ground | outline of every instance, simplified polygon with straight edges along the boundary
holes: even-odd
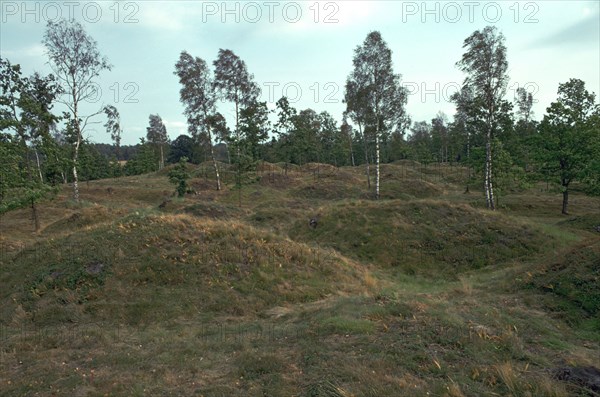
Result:
[[[301,167],[262,163],[257,172],[245,175],[242,189],[236,189],[234,174],[223,164],[224,190],[216,192],[210,163],[191,168],[190,195],[175,198],[165,170],[155,174],[81,183],[82,204],[71,202],[69,186],[62,187],[54,199],[40,204],[42,230],[34,234],[28,209],[9,212],[0,218],[0,261],[0,396],[546,396],[599,395],[586,383],[560,380],[560,368],[600,367],[600,240],[594,226],[600,225],[600,199],[573,193],[570,216],[560,215],[561,195],[542,185],[500,195],[498,212],[485,211],[483,195],[473,184],[465,195],[466,168],[451,165],[425,166],[411,161],[382,166],[382,199],[376,202],[368,190],[363,168],[309,164]]]

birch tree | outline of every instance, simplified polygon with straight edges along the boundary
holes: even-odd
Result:
[[[103,108],[89,115],[81,115],[81,103],[87,99],[92,98],[97,94],[94,88],[94,80],[104,70],[110,70],[111,66],[106,57],[102,56],[98,50],[96,41],[86,33],[82,25],[74,20],[61,19],[56,21],[48,21],[43,40],[47,53],[50,65],[62,86],[64,94],[60,100],[68,109],[74,122],[75,136],[72,164],[73,179],[73,197],[75,201],[79,202],[78,171],[78,159],[84,131],[91,118],[101,113]]]
[[[116,148],[117,156],[119,156],[120,148],[120,144],[122,131],[121,124],[120,115],[116,107],[109,105],[104,108],[104,111],[107,117],[107,122],[103,125],[106,129],[107,133],[110,133],[111,139],[114,143]]]
[[[168,134],[166,128],[163,122],[161,117],[157,114],[149,116],[149,125],[147,128],[147,141],[158,149],[159,157],[159,163],[158,170],[164,168],[165,161],[164,154],[164,146],[169,143]]]
[[[227,101],[233,102],[235,106],[235,127],[234,136],[236,148],[237,159],[239,162],[240,156],[240,132],[240,112],[242,107],[248,106],[255,102],[259,94],[259,87],[253,80],[254,76],[248,72],[245,62],[230,50],[219,49],[218,59],[213,62],[215,68],[214,73],[214,86],[220,98]]]
[[[346,97],[351,101],[355,101],[355,105],[351,106],[349,110],[356,106],[365,108],[359,114],[364,118],[366,123],[372,127],[375,140],[375,151],[376,177],[375,196],[378,200],[380,196],[380,142],[382,132],[386,131],[404,129],[408,123],[405,108],[407,100],[407,91],[400,85],[401,75],[394,74],[392,62],[392,52],[382,38],[380,32],[375,31],[368,34],[362,45],[356,48],[353,60],[354,69],[348,79]]]
[[[359,133],[363,140],[363,144],[365,159],[365,167],[367,182],[367,186],[370,191],[371,187],[370,166],[368,146],[369,146],[366,126],[370,117],[372,118],[367,101],[367,94],[364,87],[367,83],[356,80],[360,77],[351,74],[346,83],[345,90],[345,96],[344,101],[346,104],[346,113],[350,118],[354,122],[358,125]]]
[[[187,118],[189,130],[194,138],[198,139],[198,135],[204,135],[207,141],[211,158],[216,176],[216,189],[221,191],[221,183],[219,170],[214,151],[212,129],[216,115],[215,105],[216,99],[215,87],[214,82],[207,64],[203,59],[196,57],[195,58],[185,51],[180,54],[179,60],[175,66],[175,70],[174,74],[178,76],[181,85],[180,94],[180,100],[185,107],[184,113]]]
[[[457,64],[460,70],[467,74],[463,84],[463,89],[471,90],[475,97],[471,104],[479,109],[483,115],[485,127],[485,154],[484,177],[484,188],[487,209],[495,210],[493,183],[493,167],[492,142],[497,129],[499,113],[506,107],[503,99],[505,95],[508,78],[507,72],[508,66],[506,56],[505,37],[494,27],[489,26],[480,31],[476,31],[464,41],[463,46],[466,50],[461,59]]]

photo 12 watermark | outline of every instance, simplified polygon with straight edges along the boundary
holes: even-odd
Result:
[[[127,104],[135,104],[139,103],[139,99],[140,87],[138,83],[130,81],[122,82],[116,81],[101,85],[95,82],[91,82],[84,96],[86,103],[102,103],[106,100],[116,104],[120,103]]]
[[[289,103],[297,103],[303,100],[307,100],[316,103],[336,104],[342,102],[343,98],[343,90],[338,83],[329,81],[325,82],[320,82],[316,81],[308,83],[303,83],[291,81],[286,82],[266,81],[260,84],[261,91],[260,100],[270,103],[274,103],[279,99],[283,97],[287,98]]]
[[[502,1],[498,2],[493,1],[489,2],[469,1],[460,2],[450,1],[446,2],[436,1],[403,1],[401,4],[401,22],[405,23],[417,21],[423,23],[462,23],[466,22],[471,23],[485,23],[492,24],[497,23],[504,19],[508,19],[515,23],[522,23],[531,24],[539,22],[538,15],[540,8],[537,2]]]
[[[464,84],[454,81],[445,82],[435,81],[423,81],[419,82],[409,81],[401,82],[402,87],[406,90],[408,97],[408,103],[413,103],[417,102],[424,103],[434,103],[453,102],[455,95],[460,93]],[[507,92],[512,93],[508,97],[509,100],[516,101],[518,98],[518,89],[523,89],[533,97],[533,103],[537,103],[536,94],[540,91],[539,86],[536,82],[526,82],[522,83],[516,81],[507,86]]]
[[[61,2],[49,1],[2,1],[0,4],[0,14],[2,23],[14,22],[29,23],[37,23],[56,22],[61,19],[65,19],[69,20],[73,19],[89,23],[97,23],[101,21],[132,24],[139,23],[139,16],[140,6],[138,2],[128,1],[100,2],[90,2],[68,1]]]
[[[201,19],[202,23],[216,22],[225,23],[269,23],[271,24],[283,22],[290,23],[297,23],[304,19],[309,18],[314,23],[319,23],[332,24],[339,23],[340,2],[323,2],[319,1],[311,2],[282,2],[268,1],[264,2],[244,1],[201,1]]]

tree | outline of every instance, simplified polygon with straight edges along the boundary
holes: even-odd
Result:
[[[156,152],[148,142],[142,137],[138,146],[138,150],[136,152],[127,162],[124,168],[125,175],[137,175],[156,171],[158,170],[159,158]]]
[[[240,113],[241,107],[246,107],[255,102],[259,94],[259,87],[253,80],[254,76],[248,72],[245,62],[230,50],[219,49],[218,58],[213,63],[215,68],[214,75],[214,86],[221,99],[235,103],[235,126],[234,137],[235,141],[238,145],[236,152],[239,161],[240,153],[239,143],[241,139],[239,126],[240,122]]]
[[[3,144],[2,153],[6,157],[4,166],[8,169],[13,169],[12,173],[2,171],[2,187],[0,207],[0,212],[14,208],[30,205],[36,232],[40,229],[38,211],[36,203],[52,190],[44,181],[37,147],[48,141],[50,128],[58,119],[51,112],[55,99],[59,95],[60,89],[52,75],[44,78],[37,74],[27,78],[22,77],[20,65],[13,65],[7,60],[0,58],[0,131],[8,130],[14,133],[12,138],[7,135],[2,137]],[[37,166],[37,173],[32,164],[31,147],[33,147]],[[6,200],[9,189],[14,192],[10,201]]]
[[[465,40],[463,46],[466,50],[461,59],[457,64],[460,70],[467,74],[463,84],[464,88],[471,90],[475,97],[469,104],[482,114],[485,126],[485,147],[486,151],[484,171],[484,188],[487,208],[495,210],[493,186],[493,166],[492,145],[494,134],[497,128],[498,116],[501,110],[508,80],[507,72],[508,64],[506,57],[506,48],[504,44],[504,36],[494,27],[489,26],[480,31],[476,31]]]
[[[240,122],[239,129],[242,140],[239,142],[248,153],[248,158],[253,165],[260,159],[260,144],[267,139],[270,131],[269,112],[266,102],[261,102],[255,101],[242,109],[240,113]]]
[[[347,115],[348,114],[344,113],[341,127],[340,128],[340,136],[343,141],[347,142],[348,148],[348,152],[350,156],[350,164],[353,168],[356,165],[355,162],[353,146],[352,131],[352,126],[347,123]]]
[[[90,144],[87,140],[84,140],[81,145],[80,150],[80,156],[79,160],[80,164],[80,171],[79,176],[81,180],[87,181],[112,177],[114,172],[107,157],[101,154],[94,145]]]
[[[407,92],[400,84],[400,75],[394,74],[391,57],[391,51],[379,32],[375,31],[368,34],[362,46],[356,47],[353,61],[354,69],[348,79],[346,97],[350,106],[348,110],[352,111],[357,107],[363,107],[363,110],[359,110],[358,117],[363,119],[367,124],[371,123],[374,131],[376,158],[376,198],[380,198],[380,147],[381,133],[406,128],[407,120],[404,107],[407,101]]]
[[[368,144],[369,140],[367,134],[367,130],[366,126],[369,122],[369,118],[372,118],[367,101],[367,93],[364,87],[366,83],[362,81],[356,81],[361,76],[355,76],[351,74],[346,83],[345,90],[345,96],[344,101],[346,104],[346,113],[350,118],[353,121],[358,124],[359,129],[359,133],[362,137],[365,160],[367,184],[369,190],[371,187],[370,168]]]
[[[319,114],[320,125],[319,136],[319,145],[322,152],[321,157],[322,161],[337,166],[348,164],[348,156],[350,153],[348,146],[349,134],[348,125],[342,125],[339,129],[336,121],[330,113],[324,111]]]
[[[525,88],[519,87],[516,92],[517,114],[521,120],[527,123],[530,122],[531,118],[533,115],[532,107],[533,105],[533,94],[528,92]]]
[[[274,132],[279,136],[279,151],[286,164],[285,171],[287,175],[287,163],[292,161],[291,144],[291,137],[294,127],[294,120],[297,115],[296,109],[290,105],[287,97],[281,97],[276,103],[278,119],[274,126]]]
[[[531,155],[536,149],[533,138],[537,132],[538,122],[532,119],[533,115],[532,106],[534,101],[533,94],[527,92],[523,87],[517,89],[515,101],[516,109],[516,114],[517,120],[514,129],[514,140],[507,145],[507,149],[514,157],[515,162],[521,166],[527,172],[531,159]]]
[[[573,180],[585,178],[591,166],[595,166],[599,152],[600,132],[597,121],[600,113],[600,107],[595,102],[595,94],[586,91],[584,81],[577,79],[571,79],[567,82],[559,84],[557,101],[550,104],[540,126],[540,132],[537,140],[540,159],[551,172],[559,177],[563,195],[562,214],[568,214],[569,187]]]
[[[116,107],[109,105],[104,108],[104,111],[107,117],[107,122],[103,125],[106,129],[107,133],[109,133],[114,144],[114,152],[110,155],[113,159],[110,165],[112,170],[111,172],[112,176],[117,177],[122,175],[122,169],[118,160],[120,156],[120,144],[122,131],[121,124],[120,115]]]
[[[432,126],[426,121],[419,122],[415,122],[411,130],[411,134],[408,140],[408,142],[416,159],[420,162],[428,162],[432,160]]]
[[[248,72],[245,62],[238,57],[233,51],[220,49],[217,58],[213,63],[214,67],[214,86],[220,98],[234,103],[235,107],[235,128],[233,140],[236,150],[237,178],[237,184],[239,191],[239,202],[241,207],[241,180],[242,176],[241,151],[240,111],[242,107],[247,107],[257,100],[260,91],[258,86],[253,80],[254,76]],[[228,143],[232,143],[231,138]]]
[[[449,154],[448,155],[449,146],[448,137],[447,116],[442,112],[438,112],[435,118],[432,119],[431,124],[432,153],[438,162],[448,162]]]
[[[321,126],[321,121],[318,114],[313,109],[303,109],[292,119],[293,129],[291,135],[291,151],[293,161],[297,164],[301,164],[318,161],[320,160],[321,149],[319,137]]]
[[[183,197],[187,190],[187,181],[189,178],[189,174],[186,167],[187,161],[188,160],[185,156],[181,157],[177,165],[173,169],[169,171],[168,176],[170,182],[176,185],[176,191],[179,197]]]
[[[164,168],[165,161],[164,152],[164,146],[168,144],[169,140],[166,128],[161,118],[158,114],[152,115],[152,113],[149,117],[149,125],[147,128],[147,134],[146,138],[148,142],[158,149],[159,158],[158,169]]]
[[[187,135],[181,135],[172,141],[170,146],[169,155],[166,162],[173,164],[179,162],[181,157],[186,157],[189,159],[188,161],[194,164],[199,164],[199,155],[197,151],[195,142],[193,138]]]
[[[180,93],[180,100],[184,104],[185,108],[184,112],[187,118],[189,129],[193,137],[198,138],[199,135],[205,135],[216,176],[216,189],[221,190],[220,174],[213,147],[212,129],[215,119],[215,104],[216,100],[215,85],[206,62],[202,59],[197,57],[195,58],[185,51],[180,54],[179,60],[175,66],[175,73],[179,78],[180,83],[182,86]]]
[[[120,145],[122,130],[121,126],[120,115],[116,107],[109,105],[104,108],[104,111],[107,117],[107,122],[103,125],[106,129],[107,133],[109,133],[114,144],[116,149],[116,154],[118,158],[120,150]]]
[[[96,91],[93,89],[94,79],[104,70],[110,70],[111,66],[106,58],[101,56],[98,50],[96,41],[86,33],[81,24],[73,20],[61,19],[57,21],[50,20],[47,25],[43,41],[47,51],[49,63],[61,84],[64,94],[62,101],[68,109],[74,124],[76,140],[75,141],[72,161],[73,183],[73,197],[75,201],[79,202],[78,174],[77,174],[79,150],[85,128],[91,118],[100,113],[102,109],[92,114],[85,116],[80,115],[80,104],[94,95]]]

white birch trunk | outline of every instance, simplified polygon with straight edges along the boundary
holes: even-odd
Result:
[[[42,173],[40,163],[40,161],[37,149],[34,150],[35,153],[37,166],[39,178],[40,178],[40,182],[42,183],[44,182]]]
[[[380,197],[380,149],[379,134],[377,131],[376,136],[376,199],[378,200]]]
[[[208,128],[208,134],[210,149],[211,158],[212,160],[216,175],[217,191],[221,191],[221,186],[219,170],[217,162],[214,153],[214,149],[212,143],[212,135],[210,131],[210,128]]]

